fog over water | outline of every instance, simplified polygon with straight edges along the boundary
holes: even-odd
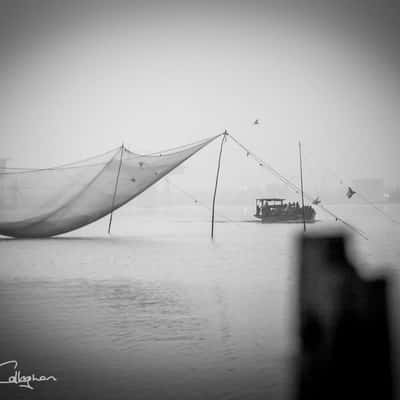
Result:
[[[398,6],[389,2],[350,1],[333,3],[305,1],[271,3],[267,2],[160,2],[91,2],[11,1],[2,3],[0,52],[2,60],[0,78],[3,88],[0,98],[2,113],[0,124],[1,157],[10,158],[9,165],[46,166],[67,162],[108,150],[123,142],[135,152],[158,151],[219,133],[226,129],[287,175],[298,177],[297,143],[300,139],[313,164],[330,167],[348,180],[368,177],[383,178],[390,184],[398,183],[399,113],[399,50],[398,46],[399,24]],[[216,145],[189,164],[182,182],[190,189],[208,189],[209,178],[206,173],[212,173],[217,149]],[[225,188],[257,184],[259,177],[253,168],[248,168],[240,151],[225,155],[225,168],[233,172],[225,176]],[[319,184],[323,175],[308,178],[308,184]],[[251,125],[256,118],[261,120],[260,126]],[[266,182],[274,182],[273,178],[263,175]]]

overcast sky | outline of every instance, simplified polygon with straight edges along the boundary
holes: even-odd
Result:
[[[382,177],[389,183],[398,183],[400,136],[400,50],[399,45],[400,29],[399,6],[384,1],[280,2],[154,1],[132,2],[50,1],[3,1],[0,10],[0,80],[1,84],[0,157],[9,157],[11,166],[46,166],[74,160],[103,152],[124,142],[131,150],[141,152],[161,150],[217,134],[226,129],[279,170],[296,180],[298,172],[297,144],[302,140],[307,170],[315,172],[304,179],[311,185],[327,175],[315,171],[328,168],[345,178]],[[274,178],[264,174],[230,143],[226,148],[223,168],[225,184],[230,187],[247,185],[254,186],[261,182],[274,182]],[[215,169],[218,145],[215,143],[188,162],[184,175],[188,186],[205,186]],[[251,125],[256,117],[262,122],[259,126]]]

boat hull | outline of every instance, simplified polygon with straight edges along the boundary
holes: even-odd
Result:
[[[296,218],[290,217],[279,216],[275,216],[259,217],[255,215],[256,218],[262,223],[303,223],[303,218],[301,217]],[[311,218],[306,218],[305,221],[307,224],[316,222],[315,218]]]

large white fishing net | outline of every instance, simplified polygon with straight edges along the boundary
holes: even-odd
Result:
[[[133,153],[122,146],[102,155],[74,163],[46,169],[0,169],[0,235],[35,238],[53,236],[74,230],[101,218],[133,199],[216,138],[217,136],[192,144],[163,152],[143,155]]]

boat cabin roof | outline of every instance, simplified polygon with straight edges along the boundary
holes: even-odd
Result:
[[[283,201],[286,199],[282,198],[257,198],[256,201]]]

